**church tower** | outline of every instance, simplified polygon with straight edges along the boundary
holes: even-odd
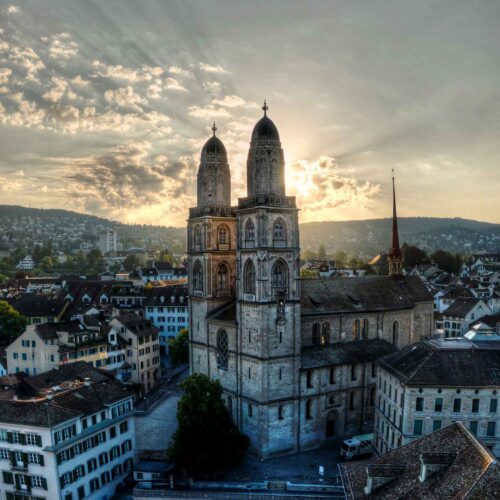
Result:
[[[237,214],[237,246],[236,319],[238,326],[238,419],[240,429],[250,437],[252,448],[258,451],[262,457],[296,451],[298,447],[299,409],[300,323],[300,271],[298,211],[294,197],[286,196],[284,156],[277,127],[267,115],[268,107],[264,102],[264,115],[253,128],[247,163],[247,197],[239,199]]]
[[[236,259],[236,220],[235,211],[231,207],[231,178],[226,149],[221,141],[216,135],[215,123],[212,128],[213,136],[203,145],[197,179],[197,206],[190,209],[188,224],[188,244],[189,306],[190,366],[191,372],[199,372],[211,376],[210,352],[214,347],[209,334],[208,319],[210,312],[234,299],[235,293]]]
[[[388,261],[389,275],[398,277],[402,275],[403,267],[403,259],[400,247],[399,241],[399,237],[397,219],[396,203],[395,186],[395,180],[393,175],[392,179],[393,195],[393,210],[392,233],[392,244],[391,251],[388,257]]]

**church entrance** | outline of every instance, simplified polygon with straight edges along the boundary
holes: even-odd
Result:
[[[327,438],[334,437],[335,435],[336,427],[335,429],[336,419],[336,415],[334,410],[327,415],[326,422],[326,436]]]

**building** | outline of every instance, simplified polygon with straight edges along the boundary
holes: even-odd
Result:
[[[133,313],[112,318],[109,324],[117,331],[119,336],[126,342],[126,361],[130,368],[130,382],[142,385],[143,394],[149,392],[160,379],[161,375],[160,368],[160,349],[158,337],[158,330],[151,322]]]
[[[0,496],[1,500],[36,499],[42,498],[66,500],[87,499],[112,499],[117,487],[133,469],[134,442],[133,393],[110,377],[84,363],[73,363],[34,377],[27,377],[14,388],[0,393]]]
[[[102,254],[104,255],[110,252],[117,252],[118,249],[117,232],[111,229],[107,229],[100,232],[99,235],[98,247]]]
[[[32,270],[34,269],[36,265],[33,259],[30,255],[27,255],[21,260],[19,262],[16,266],[17,269],[22,270]]]
[[[491,310],[487,304],[481,299],[456,299],[443,313],[443,324],[445,337],[454,337],[463,336],[469,329],[471,324],[484,316],[491,314]]]
[[[69,302],[64,300],[61,296],[56,294],[49,296],[46,294],[21,294],[7,300],[11,306],[21,314],[26,317],[28,324],[38,324],[59,322],[61,320],[69,306]]]
[[[340,464],[339,468],[346,499],[353,500],[371,498],[390,500],[405,498],[440,499],[477,499],[492,500],[500,497],[500,469],[496,459],[460,422],[456,422],[378,457],[361,462],[351,462]]]
[[[185,268],[181,267],[175,268],[168,262],[153,262],[152,266],[148,268],[139,268],[139,276],[144,283],[159,281],[187,281],[187,272]]]
[[[97,368],[102,368],[113,372],[120,381],[127,382],[130,375],[129,367],[125,358],[126,341],[114,329],[109,327],[105,321],[93,316],[84,316],[81,321],[69,321],[36,325],[28,325],[25,331],[5,349],[9,373],[24,373],[28,375],[35,375],[75,361],[83,361]]]
[[[477,336],[472,335],[472,341],[466,338],[426,340],[404,348],[379,360],[377,374],[377,391],[374,444],[377,451],[382,454],[389,450],[402,446],[421,436],[437,430],[459,419],[488,448],[496,455],[500,457],[500,415],[498,405],[500,385],[500,337],[492,331],[490,335],[485,336],[483,327]]]
[[[226,149],[213,128],[213,135],[203,147],[198,175],[197,206],[189,210],[188,231],[190,369],[221,381],[228,408],[239,428],[250,437],[252,449],[263,458],[319,445],[326,438],[339,438],[372,426],[373,408],[361,410],[370,399],[375,382],[371,369],[376,357],[430,335],[433,327],[433,300],[418,277],[401,276],[402,261],[398,253],[397,222],[393,227],[392,276],[306,280],[301,281],[298,212],[294,197],[286,196],[284,156],[277,128],[267,115],[267,105],[263,105],[264,115],[253,128],[247,164],[247,197],[238,200],[238,206],[231,206],[231,178]]]
[[[188,305],[188,286],[169,286],[165,287],[156,287],[149,291],[145,301],[145,306],[144,315],[146,319],[151,321],[154,326],[159,330],[160,353],[165,355],[168,350],[168,341],[176,337],[179,332],[183,329],[188,329],[188,323],[189,314]]]

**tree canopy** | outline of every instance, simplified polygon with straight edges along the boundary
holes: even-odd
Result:
[[[8,345],[26,330],[27,319],[23,316],[8,303],[4,301],[0,301],[0,345]]]
[[[418,265],[430,263],[430,259],[425,251],[415,246],[411,245],[403,245],[401,249],[404,260],[405,266],[409,267],[413,267]]]
[[[461,271],[462,263],[462,259],[459,254],[454,255],[448,251],[438,250],[431,255],[432,261],[442,270],[447,272],[456,274]]]
[[[231,417],[222,399],[222,387],[218,381],[210,380],[207,376],[200,374],[193,374],[183,381],[181,385],[185,392],[178,405],[177,412],[178,428],[174,434],[168,453],[169,459],[193,477],[207,477],[212,476],[240,462],[249,446],[249,438],[238,430]]]
[[[184,363],[188,363],[189,359],[189,351],[188,344],[189,346],[188,330],[184,328],[178,334],[175,338],[169,340],[169,350],[173,366],[177,366]]]

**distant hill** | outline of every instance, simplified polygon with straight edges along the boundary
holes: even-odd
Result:
[[[500,224],[495,224],[458,218],[407,217],[398,219],[399,223],[400,241],[417,246],[427,251],[432,251],[439,248],[453,252],[468,253],[479,250],[496,251],[500,246]],[[169,227],[154,225],[125,224],[96,216],[58,209],[40,209],[8,205],[0,205],[0,229],[5,232],[12,227],[13,222],[27,217],[36,218],[48,224],[61,228],[79,224],[85,226],[85,231],[91,232],[100,227],[117,229],[120,238],[125,244],[146,246],[150,243],[160,240],[181,251],[186,247],[186,231],[184,227]],[[324,244],[328,255],[340,251],[366,258],[373,256],[389,248],[391,236],[391,218],[381,219],[314,222],[300,224],[301,247],[305,250],[317,251],[320,244]]]

